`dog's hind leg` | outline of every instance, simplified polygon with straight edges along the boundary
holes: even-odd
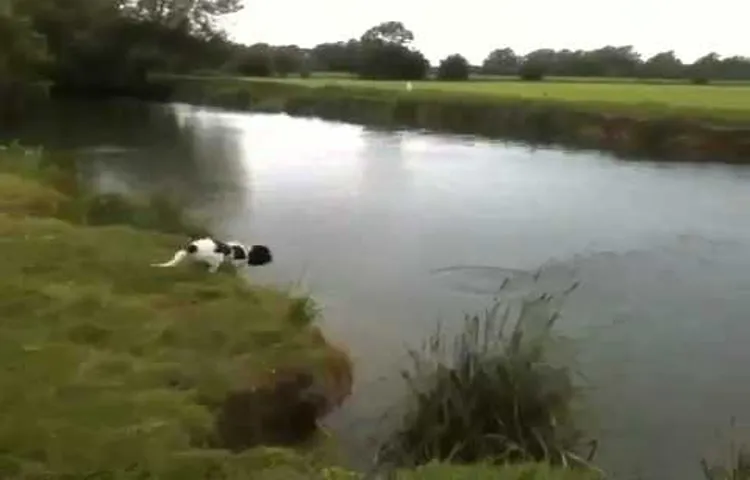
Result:
[[[208,266],[209,264],[208,271],[211,273],[216,273],[220,267],[223,261],[223,259],[221,256],[217,255],[218,256],[212,257],[208,260],[207,259]]]

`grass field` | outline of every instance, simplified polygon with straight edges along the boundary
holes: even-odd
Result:
[[[245,79],[253,81],[272,81],[314,88],[334,86],[345,89],[391,91],[400,95],[460,97],[471,99],[501,100],[518,99],[564,103],[595,110],[627,111],[636,114],[652,115],[681,114],[703,118],[750,121],[750,84],[741,86],[666,84],[576,82],[561,81],[527,82],[516,81],[448,82],[421,81],[413,83],[413,92],[406,92],[404,81],[370,81],[336,77],[315,77],[307,79],[294,78],[284,79]]]
[[[644,84],[667,85],[682,85],[691,84],[690,80],[682,79],[668,79],[625,77],[581,77],[559,76],[548,76],[544,81],[555,83],[597,83],[620,84]],[[519,81],[518,76],[506,75],[470,74],[469,82],[515,82]],[[336,79],[356,79],[356,75],[346,72],[312,72],[311,77],[315,79],[333,78]],[[724,86],[750,86],[750,80],[716,80],[711,82],[713,85]]]

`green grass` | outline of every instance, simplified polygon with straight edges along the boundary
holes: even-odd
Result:
[[[645,84],[668,85],[683,85],[693,83],[687,79],[671,79],[649,78],[623,77],[582,77],[560,76],[547,76],[544,81],[555,83],[561,82],[568,83],[596,83],[619,84]],[[469,80],[473,82],[518,82],[520,78],[516,75],[494,75],[478,73],[470,74]],[[322,71],[318,72],[312,72],[311,78],[318,80],[327,79],[346,79],[357,80],[356,75],[348,72],[329,72]],[[725,86],[742,85],[746,86],[750,85],[750,80],[713,80],[710,84]]]
[[[395,475],[395,480],[527,480],[598,480],[603,478],[598,472],[555,468],[545,464],[528,464],[499,467],[487,464],[464,466],[436,463],[432,463],[413,470],[399,470]]]
[[[4,190],[0,203],[0,212],[24,215],[31,214],[53,216],[79,224],[96,225],[125,224],[141,229],[188,235],[202,235],[207,233],[203,228],[187,219],[170,198],[157,195],[144,198],[125,198],[116,194],[98,194],[81,187],[74,158],[68,154],[30,149],[16,143],[0,149],[0,175]]]
[[[488,82],[445,82],[423,81],[413,83],[412,96],[442,96],[449,98],[465,97],[469,100],[501,101],[515,99],[561,103],[589,110],[608,110],[647,115],[668,115],[673,114],[734,120],[750,120],[750,85],[729,87],[716,85],[705,86],[672,84],[610,83],[557,81],[532,82],[510,81]],[[312,88],[335,87],[353,90],[382,90],[388,93],[406,94],[403,81],[371,81],[351,79],[321,78],[304,79],[275,79],[271,81],[295,84]],[[246,79],[252,81],[269,81],[262,79]]]
[[[107,473],[117,478],[133,478],[143,472],[163,478],[207,478],[209,469],[222,475],[211,478],[246,478],[247,469],[264,470],[258,464],[276,458],[255,450],[237,456],[219,448],[223,443],[214,426],[217,410],[231,392],[270,389],[275,377],[290,369],[303,369],[322,382],[345,381],[349,365],[343,353],[326,345],[300,300],[273,289],[247,285],[229,270],[207,278],[200,268],[153,269],[149,264],[169,258],[185,237],[136,228],[126,222],[101,226],[86,224],[87,214],[71,216],[68,208],[75,199],[50,185],[51,170],[39,168],[39,153],[24,154],[16,147],[0,152],[0,186],[0,250],[3,254],[0,294],[0,478],[40,478],[44,475]],[[310,478],[311,462],[297,453],[280,450],[276,454],[298,459],[268,466],[270,470],[308,472],[296,478]],[[248,405],[249,416],[259,405]]]

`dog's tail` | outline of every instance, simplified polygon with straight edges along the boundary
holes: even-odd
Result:
[[[175,266],[184,260],[184,258],[188,255],[188,251],[185,249],[181,249],[176,252],[171,260],[167,262],[159,264],[152,264],[153,267],[171,267]]]

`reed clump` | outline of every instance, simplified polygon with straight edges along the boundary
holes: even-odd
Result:
[[[437,461],[459,464],[486,463],[493,465],[541,463],[557,467],[592,469],[593,448],[586,454],[581,453],[587,444],[584,434],[576,425],[573,405],[578,393],[570,367],[555,364],[551,355],[556,339],[552,329],[560,317],[555,306],[571,289],[558,296],[545,294],[523,298],[517,303],[499,300],[482,315],[466,316],[463,330],[450,343],[440,328],[420,350],[411,350],[412,368],[402,372],[408,391],[408,406],[397,429],[384,443],[379,452],[378,463],[385,467],[411,468]]]

